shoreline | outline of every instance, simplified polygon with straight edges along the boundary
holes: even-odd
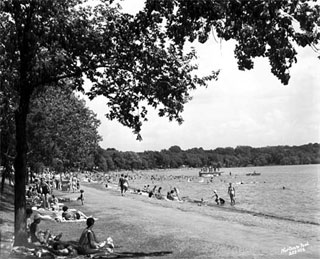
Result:
[[[139,195],[129,193],[125,197],[120,196],[119,191],[115,190],[105,189],[101,186],[100,188],[91,184],[85,184],[86,188],[101,190],[114,199],[118,199],[122,202],[134,204],[139,203],[138,207],[143,210],[150,207],[156,207],[155,210],[160,210],[160,214],[164,217],[182,213],[182,217],[175,220],[179,221],[185,217],[190,217],[198,220],[192,220],[192,224],[199,225],[199,230],[193,229],[192,233],[196,232],[201,235],[207,235],[213,239],[213,244],[215,243],[214,239],[219,239],[219,234],[225,238],[225,232],[231,232],[233,236],[231,239],[234,246],[240,250],[244,247],[248,248],[248,242],[244,246],[243,241],[237,240],[243,238],[252,240],[249,246],[260,247],[265,252],[259,255],[254,248],[252,256],[249,252],[246,256],[239,258],[277,258],[286,254],[281,253],[281,249],[308,242],[310,245],[301,256],[305,258],[316,258],[320,255],[319,246],[319,233],[320,227],[293,221],[285,221],[274,218],[258,217],[254,215],[217,207],[197,206],[191,204],[158,200]],[[232,258],[234,256],[227,248],[221,256],[226,256]],[[198,233],[201,228],[205,233]],[[229,238],[223,240],[229,243]],[[210,228],[214,232],[210,235]],[[188,227],[191,224],[184,222]],[[169,209],[171,213],[164,212]],[[172,258],[185,258],[177,256]],[[198,257],[201,258],[211,258],[210,257]],[[157,221],[162,220],[157,217]],[[189,259],[194,257],[185,257]]]
[[[320,223],[308,220],[296,219],[278,215],[270,214],[263,212],[256,211],[239,208],[236,206],[229,206],[229,204],[225,205],[218,205],[213,201],[205,201],[197,200],[196,198],[192,198],[188,196],[183,196],[185,197],[181,197],[182,201],[188,203],[194,204],[198,204],[200,206],[206,206],[221,210],[225,210],[229,212],[249,214],[256,217],[260,217],[274,219],[294,222],[311,225],[320,226]],[[96,186],[99,188],[100,184],[102,186],[101,190],[106,190],[117,191],[119,188],[117,184],[113,182],[112,183],[108,183],[108,187],[104,188],[104,183],[92,182],[94,183],[84,183],[85,185],[87,184],[91,184]],[[138,189],[135,187],[129,187],[128,191],[132,193]],[[148,199],[147,194],[148,193],[144,193],[140,196],[145,196],[146,199]],[[164,200],[159,200],[162,201],[166,201]],[[134,195],[138,195],[140,194],[136,194]],[[152,198],[150,199],[154,199],[156,198]]]

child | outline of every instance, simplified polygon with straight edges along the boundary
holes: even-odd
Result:
[[[83,206],[84,202],[84,193],[83,195],[84,191],[85,190],[80,190],[80,195],[77,200],[81,200]]]
[[[216,190],[214,190],[214,195],[211,197],[215,197],[215,201],[217,204],[218,205],[224,205],[225,201],[223,198],[219,197]]]

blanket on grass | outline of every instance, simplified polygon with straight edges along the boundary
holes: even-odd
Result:
[[[29,246],[14,246],[11,251],[12,256],[13,255],[26,257],[31,256],[35,256],[39,258],[49,259],[72,258],[80,256],[78,255],[82,255],[80,251],[79,246],[77,241],[59,241],[63,248],[58,249],[54,249],[54,245],[39,245],[29,244]],[[89,255],[84,255],[85,256],[90,256],[90,258],[99,257],[104,257],[113,254],[113,250],[114,246],[112,238],[109,237],[105,243],[105,246],[98,249],[93,253]]]

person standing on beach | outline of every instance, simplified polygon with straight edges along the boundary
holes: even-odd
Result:
[[[125,178],[123,174],[122,173],[119,179],[119,183],[121,195],[123,196],[126,191],[128,190],[129,184],[127,177],[126,175]]]
[[[126,192],[129,188],[129,183],[127,174],[123,179],[123,194],[126,193]]]
[[[231,205],[235,205],[235,189],[232,185],[232,183],[229,183],[228,192],[228,193],[230,197]]]
[[[83,206],[84,202],[84,190],[80,190],[80,196],[76,199],[79,200],[80,200]]]
[[[43,201],[43,207],[48,209],[50,209],[50,205],[48,201],[48,197],[51,191],[50,188],[49,184],[46,182],[45,182],[44,178],[41,178],[40,181],[40,190]]]
[[[123,193],[123,176],[125,175],[121,174],[119,178],[119,180],[118,184],[120,188],[120,192],[122,196]]]

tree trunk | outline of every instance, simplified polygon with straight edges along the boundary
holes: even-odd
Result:
[[[14,227],[15,237],[14,245],[23,245],[27,243],[26,218],[26,192],[25,188],[26,184],[27,166],[27,133],[26,125],[30,99],[30,95],[27,93],[22,93],[20,97],[20,102],[18,110],[15,112],[16,134],[16,156],[14,164],[15,172],[15,223]]]

